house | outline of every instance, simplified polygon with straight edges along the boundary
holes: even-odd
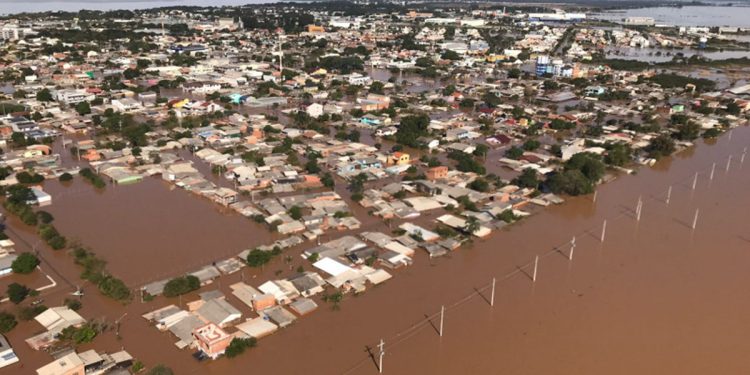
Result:
[[[389,164],[402,165],[406,165],[410,163],[410,156],[408,153],[400,152],[394,152],[388,160]]]
[[[202,320],[209,322],[221,327],[226,327],[232,322],[238,320],[242,317],[242,313],[229,303],[223,298],[216,298],[210,299],[202,303],[200,307],[195,312]]]
[[[361,74],[357,73],[353,73],[347,77],[347,80],[350,85],[354,85],[361,86],[369,85],[372,81],[372,80],[369,76],[365,76]]]
[[[429,168],[426,173],[426,175],[427,179],[432,181],[433,180],[442,179],[448,176],[448,167],[444,166],[437,166],[435,167]]]
[[[316,119],[321,116],[324,112],[324,106],[318,103],[313,103],[308,106],[305,110],[306,113],[311,117]]]
[[[233,339],[235,337],[227,333],[217,325],[212,323],[210,323],[195,329],[192,334],[194,338],[194,343],[199,351],[200,351],[210,358],[215,359],[222,355]]]
[[[5,254],[4,256],[0,257],[0,276],[2,276],[7,275],[12,273],[12,264],[18,256],[14,254]]]
[[[143,108],[142,107],[141,103],[131,98],[125,98],[121,99],[116,99],[111,102],[113,109],[117,112],[129,112],[136,111]]]
[[[74,352],[71,353],[59,358],[48,364],[36,370],[38,375],[85,375],[85,368],[84,363],[80,357]]]
[[[19,360],[6,338],[2,335],[0,335],[0,368],[8,366],[18,362]]]

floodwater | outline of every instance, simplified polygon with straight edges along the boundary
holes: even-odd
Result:
[[[685,57],[690,57],[694,55],[698,55],[713,60],[719,60],[750,57],[750,51],[733,50],[717,51],[707,52],[688,48],[682,49],[671,49],[667,50],[655,48],[631,48],[611,48],[606,50],[607,58],[630,60],[659,63],[670,61],[676,56],[681,55]]]
[[[184,6],[239,6],[249,4],[273,3],[275,0],[219,0],[207,5],[205,1],[197,0],[133,0],[129,1],[115,0],[110,1],[76,0],[69,1],[55,0],[24,1],[18,0],[2,0],[3,6],[0,10],[0,14],[15,14],[25,12],[63,11],[74,12],[81,10],[99,10],[103,11],[120,10],[133,10],[163,7]]]
[[[147,178],[141,182],[124,186],[110,185],[101,191],[95,191],[81,179],[76,179],[71,186],[63,187],[59,182],[46,182],[45,187],[55,198],[52,205],[46,209],[57,219],[55,225],[62,233],[87,245],[109,263],[109,270],[123,279],[130,286],[141,286],[149,282],[196,270],[212,262],[234,256],[244,249],[272,242],[270,233],[258,224],[216,203],[181,189],[159,178]]]
[[[657,24],[666,24],[676,26],[707,26],[712,27],[719,26],[742,27],[750,27],[750,22],[747,18],[747,15],[750,10],[747,6],[741,4],[733,6],[693,6],[671,7],[653,7],[618,10],[596,14],[591,14],[592,18],[603,19],[613,21],[620,21],[628,17],[653,17]]]
[[[745,223],[750,219],[749,201],[750,166],[738,163],[743,148],[750,143],[750,128],[739,128],[710,145],[701,142],[693,149],[600,187],[595,204],[590,196],[573,198],[561,206],[552,207],[509,228],[452,253],[450,257],[430,260],[420,251],[412,267],[396,271],[393,279],[357,297],[347,296],[337,312],[321,301],[319,310],[260,342],[258,347],[238,358],[199,363],[173,345],[176,339],[149,326],[139,315],[167,304],[189,301],[195,294],[178,299],[159,298],[149,303],[134,302],[123,308],[87,288],[82,316],[113,322],[124,314],[119,341],[111,330],[94,341],[96,349],[117,350],[122,347],[150,366],[164,362],[180,374],[234,374],[246,369],[275,374],[377,374],[377,368],[365,349],[385,340],[384,374],[514,373],[519,374],[747,373],[750,369],[744,348],[750,325],[747,292],[750,236]],[[178,211],[170,224],[145,205],[161,205],[158,189],[180,196],[157,180],[132,186],[110,187],[100,195],[89,195],[89,200],[117,201],[126,188],[139,198],[118,205],[124,211],[148,211],[148,215],[112,212],[130,219],[116,219],[112,226],[135,221],[186,229],[183,234],[196,242],[209,235],[217,244],[224,241],[210,221],[222,219],[194,217]],[[290,265],[279,257],[263,270],[247,270],[218,280],[214,285],[227,293],[229,301],[247,315],[250,311],[230,294],[228,286],[241,279],[255,286],[276,274],[287,278],[301,262],[295,249]],[[46,353],[31,352],[22,340],[40,328],[34,323],[23,323],[8,335],[26,367],[13,367],[0,373],[28,374],[51,359]],[[46,261],[67,278],[76,279],[76,268],[65,254],[42,248]],[[51,307],[74,289],[62,282],[60,287],[42,295]],[[446,306],[443,338],[438,336],[439,318],[405,331]],[[151,235],[151,253],[154,257],[171,238]],[[530,282],[531,264],[535,255],[541,255],[537,283]],[[35,236],[12,219],[11,226],[31,244]],[[135,234],[119,239],[126,250],[143,241]],[[494,276],[497,280],[494,308],[489,308],[489,283]],[[636,221],[632,212],[640,195],[644,202],[640,223]],[[568,260],[568,243],[575,234],[577,245],[572,262]],[[200,198],[186,196],[181,205],[202,205]],[[707,179],[712,162],[718,162],[713,182]],[[93,247],[104,256],[115,253],[103,245]],[[695,231],[690,228],[696,208],[701,210]],[[604,218],[608,220],[605,241],[599,242]],[[55,214],[62,232],[67,233],[63,216]],[[210,226],[204,231],[196,231],[193,220]],[[695,171],[700,171],[695,191],[690,188]],[[735,155],[727,173],[724,168],[729,154]],[[667,188],[673,187],[669,206],[665,203]],[[65,196],[55,199],[52,207],[65,204]],[[465,300],[477,288],[483,294]],[[140,189],[157,195],[152,201]],[[110,227],[100,223],[93,228],[104,230]],[[92,229],[93,237],[104,235]]]

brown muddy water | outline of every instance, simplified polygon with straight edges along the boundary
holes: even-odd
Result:
[[[175,339],[149,326],[140,314],[179,300],[160,298],[145,304],[136,301],[124,307],[100,297],[94,290],[87,290],[82,316],[112,323],[125,312],[119,341],[111,330],[102,334],[93,344],[97,349],[116,350],[123,347],[149,366],[163,362],[180,374],[225,374],[252,371],[276,374],[377,374],[377,370],[366,349],[385,339],[384,374],[541,374],[606,374],[661,373],[665,374],[748,373],[750,367],[745,354],[745,340],[750,330],[746,286],[750,281],[750,236],[748,232],[750,165],[738,163],[742,149],[750,143],[750,128],[738,128],[712,145],[701,144],[691,150],[600,187],[596,203],[589,197],[570,198],[566,204],[551,208],[446,257],[430,261],[420,251],[413,266],[396,272],[392,280],[357,297],[347,296],[337,312],[322,302],[319,310],[260,342],[258,347],[238,358],[199,363],[173,345]],[[156,179],[136,185],[108,188],[101,194],[84,194],[77,206],[54,194],[87,186],[49,187],[54,197],[52,211],[62,232],[76,234],[105,258],[116,275],[132,281],[174,266],[168,260],[181,258],[177,251],[195,241],[208,252],[226,248],[230,255],[265,232],[237,215],[221,215],[214,204],[180,191],[171,191]],[[52,360],[48,354],[31,351],[22,340],[40,328],[34,323],[22,323],[8,335],[26,367],[0,370],[0,374],[27,373]],[[249,316],[250,312],[230,294],[228,286],[242,278],[256,287],[279,270],[281,278],[291,274],[281,257],[267,268],[224,277],[207,290],[217,287],[226,293],[230,302]],[[48,263],[73,283],[78,282],[77,269],[66,254],[42,249]],[[42,295],[50,307],[68,295],[74,288],[62,282],[60,287]],[[425,316],[435,316],[442,304],[446,306],[443,338],[437,334],[438,318],[424,324]],[[22,237],[33,244],[35,236],[13,221],[11,237]],[[537,283],[531,283],[529,263],[540,254]],[[639,196],[644,200],[642,219],[637,223],[632,213]],[[488,305],[491,278],[498,278],[494,308]],[[573,259],[569,262],[567,243],[574,234],[578,240]],[[169,249],[176,232],[191,240]],[[695,231],[689,228],[696,208],[701,210]],[[603,219],[608,219],[605,241],[599,241]],[[96,208],[101,200],[115,204],[114,209]],[[701,171],[695,191],[690,188],[695,171]],[[674,186],[669,206],[664,202],[669,184]],[[717,162],[715,178],[707,181],[712,162]],[[728,173],[723,170],[729,154],[735,155]],[[295,254],[290,268],[302,264]],[[130,234],[110,239],[122,230]],[[171,212],[162,213],[162,200]],[[147,258],[157,258],[152,267]],[[92,215],[95,219],[74,219]]]

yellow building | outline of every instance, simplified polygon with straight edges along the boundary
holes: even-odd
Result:
[[[391,157],[391,164],[400,165],[405,165],[410,163],[410,156],[408,153],[398,152],[394,152],[392,156]]]

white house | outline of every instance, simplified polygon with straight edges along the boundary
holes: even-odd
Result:
[[[6,338],[2,335],[0,335],[0,368],[2,368],[18,362],[19,360]]]
[[[314,103],[309,105],[306,109],[306,112],[310,117],[317,118],[324,114],[324,106],[318,103]]]
[[[357,73],[352,73],[348,78],[348,83],[351,85],[361,85],[359,86],[369,85],[372,81],[372,80],[369,76],[365,76],[361,74]]]

